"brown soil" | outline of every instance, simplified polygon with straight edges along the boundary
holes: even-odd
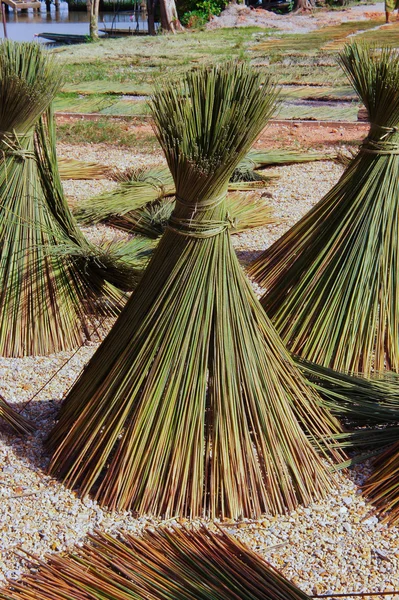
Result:
[[[327,149],[342,145],[358,144],[367,134],[369,127],[367,123],[353,123],[340,126],[332,126],[328,124],[315,124],[311,122],[298,122],[294,123],[271,123],[263,132],[257,142],[255,147],[260,148],[280,148],[296,150],[301,149]]]

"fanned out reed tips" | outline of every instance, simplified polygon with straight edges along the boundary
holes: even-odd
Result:
[[[96,163],[71,159],[62,158],[58,160],[58,167],[61,179],[83,180],[100,179],[106,178],[112,175],[112,168]]]
[[[16,411],[0,396],[0,420],[4,421],[13,429],[15,433],[20,434],[29,434],[34,432],[35,426],[29,421]]]
[[[80,203],[74,210],[74,214],[79,222],[86,225],[100,222],[104,222],[129,232],[136,233],[153,238],[157,238],[162,234],[175,206],[175,186],[169,169],[161,167],[125,174],[116,188]],[[236,200],[236,196],[232,193],[227,199],[233,233],[272,222],[272,210],[268,203],[262,198],[256,198],[250,194],[239,204]],[[229,192],[249,192],[262,189],[275,177],[259,174],[250,168],[250,164],[257,165],[262,163],[251,161],[251,151],[242,164],[242,168],[235,169],[235,177],[230,179]],[[262,154],[264,161],[266,155]]]
[[[204,527],[197,530],[185,528],[169,528],[163,527],[154,531],[146,530],[141,538],[126,534],[117,538],[100,532],[88,536],[90,541],[67,556],[51,555],[47,557],[47,562],[35,561],[35,572],[27,575],[19,582],[10,582],[7,588],[0,591],[0,598],[7,600],[89,600],[95,598],[111,600],[246,600],[310,600],[308,596],[288,580],[272,566],[234,537],[222,531],[215,533]]]
[[[50,106],[40,119],[35,130],[35,152],[45,200],[53,217],[56,221],[68,240],[64,242],[63,248],[58,247],[59,254],[72,258],[75,264],[75,269],[79,269],[80,277],[84,278],[86,287],[85,296],[93,299],[92,304],[98,304],[94,312],[105,312],[113,315],[118,313],[124,301],[124,297],[119,290],[130,291],[135,288],[142,271],[152,249],[152,243],[143,239],[132,239],[129,243],[113,242],[103,243],[95,246],[88,241],[80,229],[68,206],[63,189],[58,164],[56,150],[56,134],[55,123],[52,106]],[[58,252],[55,248],[54,254]]]
[[[344,432],[335,436],[336,447],[351,451],[351,458],[341,463],[338,468],[344,468],[364,461],[385,451],[387,446],[395,442],[399,436],[399,375],[393,372],[374,373],[372,378],[337,371],[294,356],[294,361],[307,379],[312,384],[323,399],[323,405],[343,422],[345,426]]]
[[[126,288],[127,278],[136,283],[138,272],[132,273],[126,258],[114,257],[111,252],[95,249],[84,239],[68,209],[63,195],[55,160],[55,141],[45,134],[52,125],[43,117],[60,85],[60,71],[48,54],[37,43],[18,43],[4,40],[0,46],[0,325],[0,356],[15,356],[47,354],[79,346],[90,333],[91,315],[117,313],[124,300],[123,294],[112,284],[117,285],[122,270],[122,289]]]
[[[161,236],[174,207],[175,186],[170,172],[167,168],[161,167],[138,172],[130,172],[122,176],[117,188],[81,202],[74,211],[75,215],[79,222],[87,225],[99,222],[107,222],[121,229],[154,238]],[[319,153],[302,153],[291,151],[270,150],[268,151],[250,150],[234,170],[230,178],[229,191],[249,191],[259,189],[272,181],[277,176],[257,171],[268,166],[320,160],[333,158],[332,156]],[[237,202],[235,195],[226,197],[232,224],[232,234],[248,228],[263,226],[273,221],[271,207],[265,199],[249,195]]]
[[[231,173],[250,148],[274,110],[277,93],[271,82],[245,64],[227,64],[186,74],[182,81],[165,83],[152,98],[152,111],[157,133],[176,186],[176,206],[168,226],[139,285],[110,332],[70,392],[60,410],[59,420],[47,440],[52,453],[50,471],[71,487],[79,487],[82,494],[91,492],[104,506],[166,516],[179,515],[220,517],[255,516],[265,512],[281,513],[326,494],[335,484],[325,458],[331,453],[330,437],[340,429],[335,419],[320,404],[320,397],[301,375],[261,307],[238,262],[231,243],[225,198]]]
[[[344,371],[360,372],[368,375],[374,370],[399,370],[399,281],[397,275],[399,263],[399,180],[397,175],[399,167],[399,57],[395,50],[378,50],[362,45],[355,44],[345,47],[340,56],[340,62],[355,89],[367,108],[371,124],[369,133],[358,153],[337,184],[315,207],[253,263],[249,272],[267,290],[261,302],[286,344],[293,352],[317,363]]]

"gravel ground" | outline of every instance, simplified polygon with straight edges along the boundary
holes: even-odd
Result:
[[[77,495],[46,475],[48,458],[43,448],[43,441],[53,422],[59,403],[97,347],[97,343],[86,343],[75,355],[71,352],[45,357],[31,357],[20,359],[0,359],[0,393],[18,410],[61,368],[52,380],[26,407],[25,414],[36,422],[39,431],[33,436],[18,439],[6,426],[1,426],[0,443],[0,579],[20,577],[27,567],[23,549],[42,557],[45,553],[64,550],[83,540],[88,531],[95,529],[113,531],[120,527],[135,533],[160,521],[145,516],[139,517],[126,513],[110,513],[102,509],[91,498],[79,499]],[[337,475],[337,489],[325,499],[306,508],[300,507],[292,514],[275,517],[266,516],[258,521],[224,522],[223,526],[246,542],[308,593],[346,592],[351,591],[376,592],[399,589],[399,561],[398,526],[388,529],[373,513],[372,508],[360,494],[358,486],[368,472],[368,465],[363,465],[350,473]],[[277,222],[273,225],[234,236],[234,245],[245,262],[259,253],[298,219],[337,181],[343,169],[332,161],[276,168],[280,178],[269,191]],[[94,148],[90,152],[82,151],[81,158],[112,164],[128,159],[117,151]],[[90,191],[97,193],[97,182],[88,182],[83,188],[80,182],[66,182],[68,193],[78,201]],[[90,232],[94,238],[100,238],[107,228],[99,227]],[[63,148],[60,154],[67,156],[67,149]],[[74,158],[80,156],[74,147]]]

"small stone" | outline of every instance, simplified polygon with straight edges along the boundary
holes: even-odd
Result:
[[[363,524],[369,526],[373,526],[377,525],[379,521],[377,517],[373,516],[363,521]]]

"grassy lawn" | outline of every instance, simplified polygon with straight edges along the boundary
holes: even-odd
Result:
[[[133,148],[139,152],[150,153],[159,150],[159,144],[154,134],[150,131],[141,131],[137,128],[132,126],[130,121],[107,119],[99,119],[94,121],[88,120],[80,120],[62,123],[57,126],[57,141],[70,144],[83,144],[81,142],[97,144],[105,143],[127,148]]]

